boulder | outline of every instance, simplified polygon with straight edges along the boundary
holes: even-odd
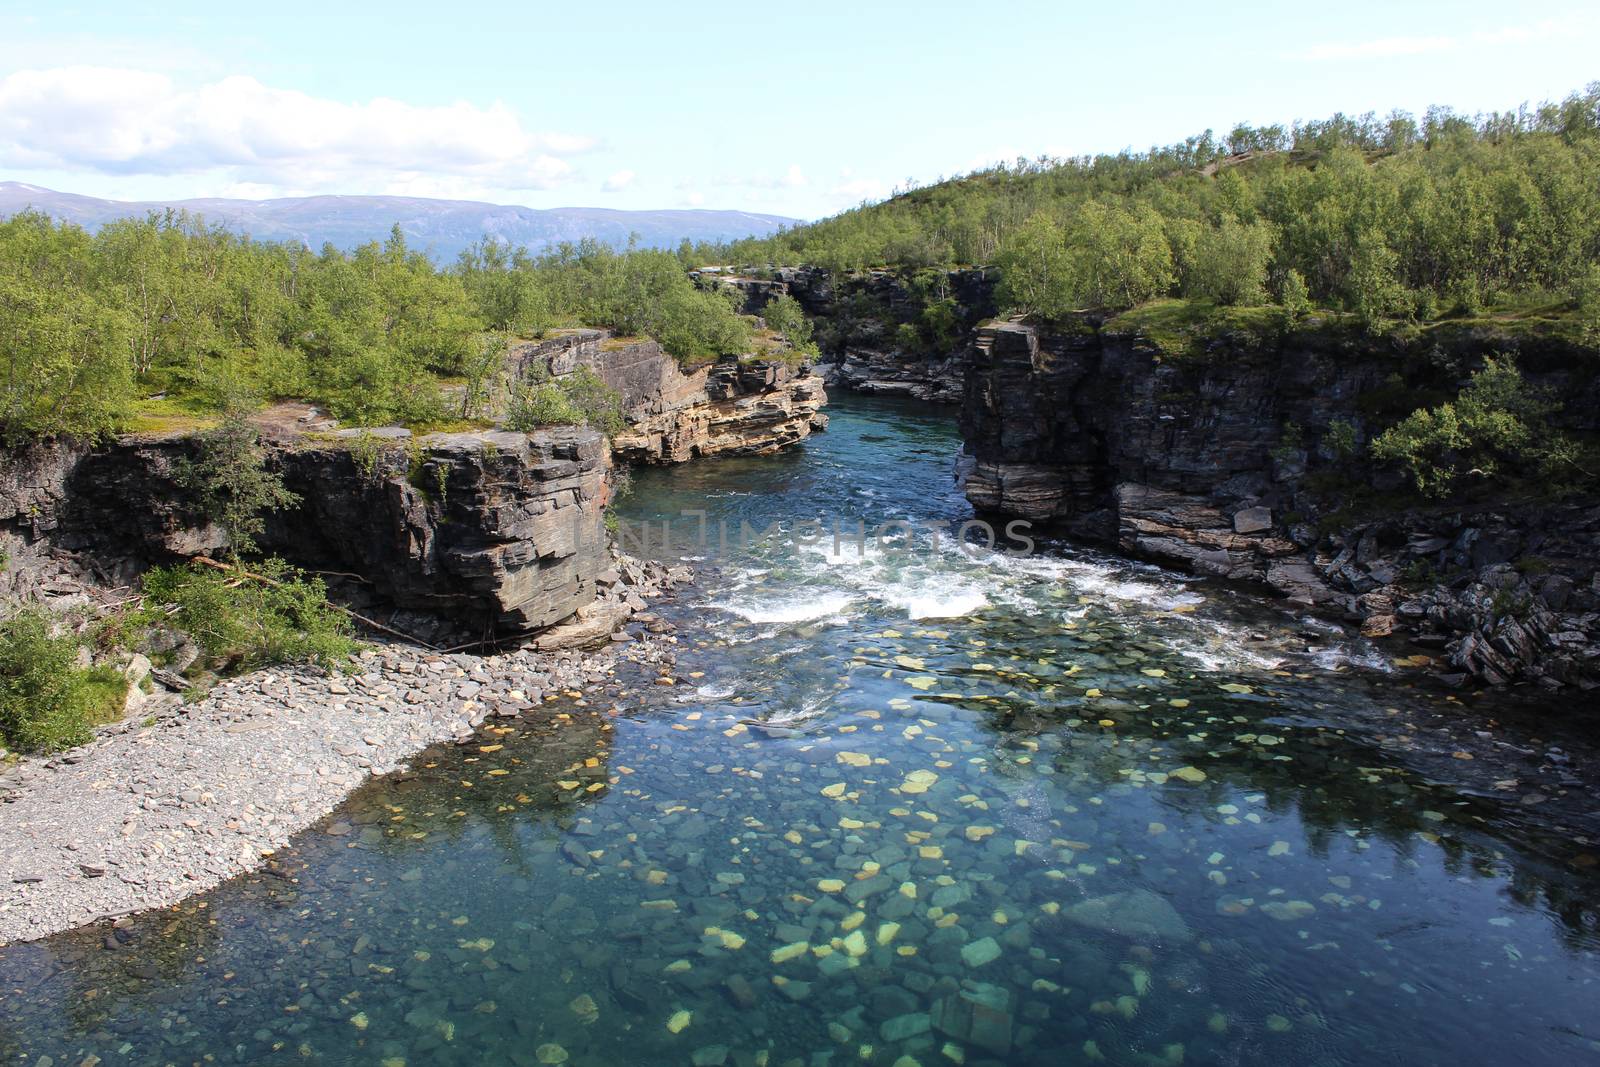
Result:
[[[1000,987],[984,984],[978,984],[942,998],[934,1004],[931,1014],[933,1028],[955,1040],[1003,1056],[1009,1054],[1013,1039],[1013,1018],[1010,995]]]
[[[1149,890],[1136,889],[1083,900],[1062,910],[1061,914],[1068,920],[1090,928],[1136,940],[1187,942],[1192,936],[1184,920],[1166,899]]]
[[[1269,530],[1272,526],[1272,513],[1270,508],[1258,506],[1241,509],[1233,515],[1233,529],[1240,534],[1250,534]]]

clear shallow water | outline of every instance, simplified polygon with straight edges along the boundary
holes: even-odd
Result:
[[[627,677],[615,698],[549,705],[539,718],[491,728],[475,745],[431,751],[411,778],[373,783],[263,873],[133,922],[129,943],[108,951],[103,929],[0,950],[0,1056],[8,1063],[277,1063],[759,1063],[1173,1064],[1600,1063],[1600,965],[1593,845],[1562,839],[1523,786],[1495,790],[1498,769],[1459,759],[1425,724],[1465,713],[1386,670],[1379,649],[1209,587],[1059,546],[1022,560],[915,540],[915,551],[794,544],[778,535],[740,551],[737,527],[808,518],[962,520],[969,514],[951,480],[954,428],[912,407],[853,401],[834,407],[831,431],[789,456],[636,473],[630,519],[683,521],[671,554],[700,557],[701,588],[668,612],[681,627],[680,686]],[[682,508],[706,508],[712,536],[701,546]]]

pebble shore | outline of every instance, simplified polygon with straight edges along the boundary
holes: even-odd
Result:
[[[265,671],[224,682],[196,704],[169,706],[156,716],[119,724],[88,745],[52,758],[26,760],[0,774],[0,944],[34,939],[100,919],[168,905],[261,865],[265,857],[324,816],[368,777],[394,772],[431,744],[469,737],[486,717],[512,717],[561,694],[573,695],[609,680],[622,657],[670,665],[672,637],[649,632],[587,653],[518,650],[490,656],[438,654],[401,644],[375,645],[362,652],[351,673],[331,676],[310,668]]]

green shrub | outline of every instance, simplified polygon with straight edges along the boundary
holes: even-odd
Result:
[[[551,426],[576,425],[589,426],[610,436],[619,432],[626,424],[619,394],[608,386],[588,367],[579,367],[559,379],[552,380],[544,368],[540,365],[527,377],[513,387],[506,423],[512,429],[525,433]]]
[[[50,619],[39,611],[26,611],[0,623],[0,738],[6,746],[21,752],[51,752],[88,741],[93,726],[113,721],[121,715],[127,691],[127,681],[112,667],[81,668],[77,664],[80,646],[72,637],[52,637]]]
[[[1453,400],[1429,409],[1419,409],[1371,441],[1370,450],[1375,459],[1400,463],[1410,474],[1418,490],[1431,497],[1447,497],[1468,476],[1481,484],[1498,480],[1506,468],[1536,474],[1554,491],[1570,486],[1566,479],[1589,477],[1577,467],[1576,447],[1566,436],[1549,427],[1548,418],[1558,405],[1548,392],[1527,385],[1511,358],[1488,359]]]
[[[761,313],[769,328],[782,335],[798,353],[815,356],[818,348],[813,339],[813,326],[798,301],[788,294],[782,294],[769,302]]]
[[[996,295],[1003,306],[1053,320],[1063,318],[1077,308],[1076,294],[1072,291],[1071,268],[1061,229],[1051,217],[1039,212],[1013,230],[997,258],[1002,277]]]
[[[998,298],[1009,307],[1058,321],[1083,307],[1126,309],[1167,293],[1176,280],[1175,265],[1160,215],[1148,206],[1130,207],[1090,200],[1082,205],[1061,224],[1040,213],[1018,228],[997,259],[1003,276]]]
[[[206,654],[207,665],[224,670],[247,670],[276,664],[309,663],[338,670],[360,646],[352,637],[351,619],[328,603],[325,584],[319,578],[307,576],[277,558],[250,564],[250,571],[217,569],[195,564],[153,569],[144,576],[146,621],[172,624],[190,635]]]
[[[1384,319],[1406,309],[1407,293],[1397,277],[1398,256],[1388,245],[1383,235],[1376,232],[1366,232],[1357,237],[1346,284],[1347,302],[1370,330],[1378,328]]]
[[[961,327],[957,306],[954,300],[947,297],[928,303],[919,315],[919,327],[934,352],[942,355],[952,352],[960,339]]]
[[[1311,312],[1312,304],[1304,278],[1299,271],[1291,268],[1285,274],[1278,290],[1278,302],[1293,320],[1300,318]]]
[[[475,348],[462,367],[464,384],[460,414],[463,419],[477,418],[484,415],[493,405],[505,366],[509,340],[505,334],[491,331],[480,335]]]
[[[1236,218],[1240,232],[1214,227],[1210,252],[1228,259],[1242,253],[1252,282],[1259,249],[1237,241],[1250,226],[1267,226],[1273,278],[1297,272],[1310,301],[1359,313],[1370,327],[1398,315],[1423,317],[1460,304],[1469,315],[1493,304],[1497,294],[1564,291],[1596,260],[1600,227],[1594,192],[1600,179],[1600,87],[1598,82],[1560,101],[1466,117],[1438,107],[1421,120],[1344,115],[1286,126],[1236,127],[1224,140],[1208,130],[1170,145],[1096,156],[1020,159],[914,189],[818,221],[735,242],[714,254],[714,261],[817,265],[846,271],[878,266],[995,265],[1002,271],[1002,305],[1051,318],[1076,307],[1124,307],[1139,291],[1162,293],[1159,257],[1151,240],[1146,261],[1127,221],[1156,212],[1187,293],[1211,219]],[[1079,220],[1094,202],[1112,207],[1099,236],[1080,232]],[[1231,301],[1229,275],[1206,271],[1205,296]],[[1249,155],[1226,158],[1232,145]]]
[[[1282,426],[1279,444],[1268,453],[1280,463],[1287,464],[1297,461],[1304,446],[1303,429],[1295,421],[1286,421]]]
[[[1600,345],[1600,264],[1592,264],[1580,275],[1573,288],[1573,294],[1581,338],[1587,344]]]
[[[129,351],[129,320],[120,303],[93,289],[96,265],[91,238],[78,227],[56,226],[43,215],[26,211],[0,224],[0,439],[11,442],[53,433],[95,435],[114,429],[132,396],[133,377]]]
[[[536,336],[555,323],[549,293],[541,283],[532,259],[523,248],[511,249],[499,241],[487,237],[459,253],[456,270],[468,295],[474,303],[483,322],[490,330],[511,332],[527,336]]]
[[[1345,459],[1355,455],[1358,449],[1358,437],[1355,425],[1347,420],[1333,419],[1322,439],[1328,450],[1335,459]]]
[[[298,504],[300,497],[285,488],[280,475],[266,468],[264,451],[259,444],[259,433],[236,408],[215,428],[197,435],[198,456],[192,461],[181,462],[176,469],[177,482],[197,495],[204,515],[227,531],[231,551],[236,555],[254,553],[257,547],[256,539],[265,526],[264,513]]]

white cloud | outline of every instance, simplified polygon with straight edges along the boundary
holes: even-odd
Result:
[[[433,195],[467,195],[483,189],[543,189],[562,182],[573,170],[565,157],[595,147],[592,137],[530,131],[505,104],[419,106],[388,98],[349,103],[267,86],[247,76],[232,76],[199,86],[182,86],[166,74],[126,68],[62,67],[19,71],[0,79],[0,163],[13,170],[48,169],[127,175],[217,174],[221,183],[258,188],[317,190],[340,188]]]
[[[699,207],[704,205],[706,201],[704,194],[697,191],[691,191],[684,196],[683,201],[686,206],[693,207]]]
[[[635,171],[624,169],[614,172],[602,183],[602,191],[609,192],[615,192],[623,190],[633,183],[636,177]]]
[[[1462,36],[1440,35],[1418,36],[1393,36],[1354,42],[1320,44],[1306,50],[1289,54],[1289,58],[1310,61],[1339,61],[1403,57],[1451,51],[1471,45],[1503,45],[1524,44],[1553,36],[1592,29],[1596,20],[1590,16],[1575,16],[1561,19],[1548,19],[1526,24],[1505,26]]]

